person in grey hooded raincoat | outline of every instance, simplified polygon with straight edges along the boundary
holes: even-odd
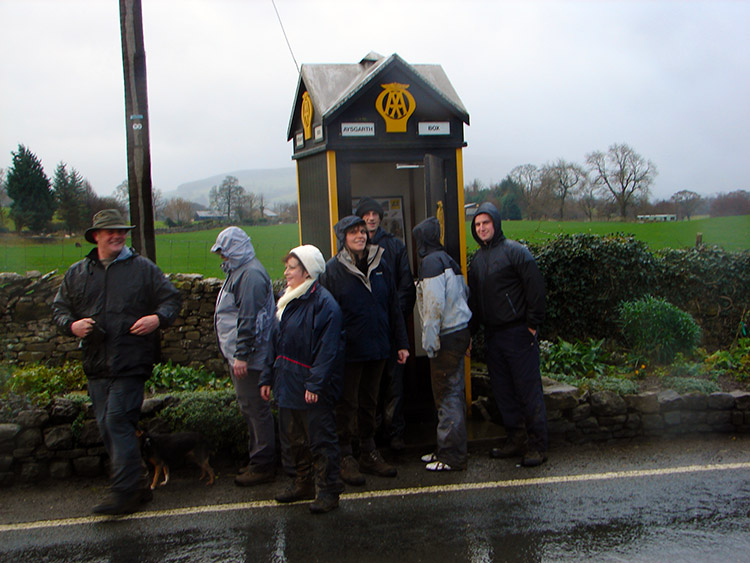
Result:
[[[249,466],[235,478],[235,483],[242,486],[249,486],[272,481],[275,477],[276,454],[275,449],[275,427],[269,404],[261,398],[259,386],[261,374],[271,353],[271,336],[275,315],[275,302],[271,281],[265,269],[257,258],[249,236],[239,227],[232,226],[220,232],[210,252],[222,255],[222,268],[227,277],[217,297],[214,320],[219,349],[228,363],[240,410],[248,425]]]
[[[467,462],[467,443],[464,359],[470,343],[469,322],[472,316],[468,303],[469,291],[459,266],[445,250],[440,241],[440,225],[436,217],[430,217],[413,228],[413,234],[421,262],[417,287],[417,301],[422,327],[422,345],[430,360],[430,372],[434,401],[438,416],[437,437],[437,447],[435,451],[422,457],[428,471],[464,470]]]

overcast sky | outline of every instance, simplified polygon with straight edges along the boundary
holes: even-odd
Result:
[[[582,163],[587,153],[625,142],[659,168],[652,197],[665,198],[684,188],[707,194],[750,188],[747,167],[750,151],[750,1],[642,1],[360,0],[275,0],[298,63],[356,63],[371,50],[386,56],[397,53],[407,62],[441,64],[470,114],[471,125],[465,128],[464,179],[498,183],[516,164],[540,164],[561,158]],[[293,166],[286,134],[298,75],[270,0],[142,0],[148,80],[153,185],[166,193],[180,184],[236,170]],[[19,142],[38,154],[50,179],[60,160],[77,169],[104,196],[127,177],[122,60],[118,0],[0,0],[0,167],[7,168]]]

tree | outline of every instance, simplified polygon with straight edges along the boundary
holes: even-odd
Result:
[[[710,208],[710,213],[712,217],[721,216],[733,216],[750,214],[750,192],[743,190],[738,190],[727,194],[719,194],[712,202]]]
[[[41,231],[49,224],[55,209],[55,199],[50,187],[50,182],[44,171],[41,163],[37,156],[23,145],[19,145],[17,152],[12,152],[13,160],[6,182],[8,196],[13,200],[11,204],[10,217],[14,220],[17,233],[26,227],[35,232]]]
[[[607,152],[595,151],[587,155],[586,160],[590,173],[591,182],[604,194],[609,194],[619,209],[621,219],[626,219],[628,206],[639,198],[648,198],[649,188],[658,172],[655,165],[651,161],[647,161],[626,144],[612,144]]]
[[[129,215],[130,211],[130,202],[129,185],[128,180],[123,180],[115,189],[113,195],[114,199],[126,210],[125,214]],[[152,196],[152,207],[155,220],[156,219],[164,217],[164,210],[166,202],[161,191],[156,188],[152,188],[151,194]]]
[[[164,208],[164,216],[178,225],[185,225],[191,221],[195,213],[193,204],[185,199],[179,198],[174,198],[166,201]]]
[[[242,197],[245,193],[245,189],[239,185],[237,177],[227,176],[222,182],[220,186],[213,186],[209,193],[209,201],[212,208],[226,215],[227,219],[231,220],[233,213],[237,213],[236,209],[240,206]]]
[[[677,205],[678,213],[681,217],[685,217],[689,220],[696,210],[702,203],[702,199],[700,195],[695,192],[687,190],[682,190],[675,193],[670,199]]]
[[[559,159],[553,164],[549,164],[544,167],[542,171],[542,176],[550,191],[559,202],[559,216],[560,220],[564,220],[564,211],[566,198],[571,194],[581,189],[584,184],[587,180],[586,173],[582,166],[567,161],[563,159]]]
[[[53,188],[57,205],[58,216],[62,221],[69,234],[80,230],[88,224],[87,209],[85,203],[85,193],[83,187],[84,180],[74,168],[68,173],[65,162],[60,162],[56,168],[53,183]]]

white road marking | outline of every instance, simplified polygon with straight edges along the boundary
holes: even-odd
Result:
[[[671,475],[705,472],[750,469],[750,461],[740,463],[695,465],[655,469],[620,471],[574,475],[568,475],[484,482],[380,490],[342,494],[341,500],[358,500],[428,494],[459,492],[544,485]],[[0,525],[0,533],[89,524],[112,521],[141,520],[179,516],[267,508],[279,508],[287,505],[268,500],[181,508],[175,509],[139,512],[121,517],[93,516]]]

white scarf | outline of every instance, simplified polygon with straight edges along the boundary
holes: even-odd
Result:
[[[280,322],[285,308],[292,300],[302,296],[308,290],[315,280],[311,279],[307,279],[294,289],[287,288],[284,294],[278,299],[276,316]]]

